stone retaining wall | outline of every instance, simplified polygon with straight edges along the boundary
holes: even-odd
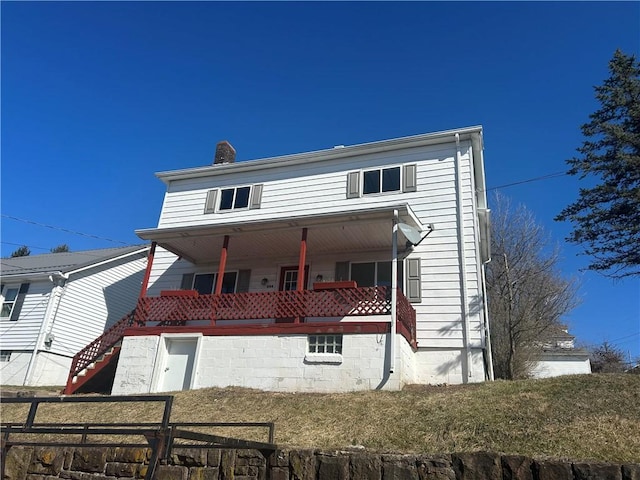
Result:
[[[468,480],[472,479],[505,480],[640,480],[640,464],[609,464],[536,460],[521,456],[512,456],[481,452],[438,455],[397,455],[360,452],[327,452],[312,450],[279,451],[268,457],[252,450],[185,449],[175,448],[169,461],[158,466],[155,479],[160,480],[422,480]],[[10,448],[6,461],[4,480],[135,480],[144,478],[147,472],[150,450],[145,448],[125,448],[19,447]]]

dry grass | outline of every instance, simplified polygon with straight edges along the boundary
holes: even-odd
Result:
[[[429,453],[484,450],[530,456],[618,462],[640,462],[640,375],[601,375],[569,376],[550,379],[434,387],[412,386],[400,392],[360,392],[340,394],[314,394],[270,393],[240,388],[206,389],[175,393],[172,422],[224,422],[239,421],[254,422],[273,421],[276,425],[276,443],[282,447],[297,447],[339,449],[362,446],[371,451]],[[100,406],[83,404],[77,405],[47,405],[46,417],[49,422],[98,422],[157,421],[162,415],[154,406],[134,404]],[[2,412],[3,422],[13,421],[16,414],[14,406],[5,405]]]

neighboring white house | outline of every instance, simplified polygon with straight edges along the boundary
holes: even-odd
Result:
[[[566,326],[559,325],[554,327],[545,340],[540,358],[530,371],[533,378],[543,378],[574,374],[587,374],[591,373],[591,367],[589,357],[589,352],[585,349],[575,347],[575,337],[569,334]]]
[[[491,377],[487,314],[484,296],[484,264],[489,260],[488,219],[483,162],[482,127],[472,127],[265,159],[235,162],[235,150],[226,142],[219,142],[213,165],[156,174],[167,185],[158,227],[135,232],[157,248],[150,264],[149,294],[138,303],[136,327],[125,331],[112,394],[132,394],[231,385],[278,391],[342,391],[372,389],[398,389],[409,383],[427,384],[479,382]]]
[[[150,246],[133,246],[74,252],[45,254],[1,259],[0,367],[0,382],[4,385],[62,385],[66,383],[72,356],[133,308],[139,295],[146,264],[146,255]]]

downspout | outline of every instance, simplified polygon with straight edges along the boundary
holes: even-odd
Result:
[[[395,369],[396,357],[395,352],[397,323],[397,287],[398,283],[397,274],[397,254],[398,210],[394,209],[393,213],[392,236],[392,261],[391,268],[392,272],[391,279],[391,315],[390,338],[390,367],[389,372],[393,373]]]
[[[69,276],[60,272],[55,272],[48,276],[53,285],[43,320],[41,324],[35,344],[30,358],[25,376],[24,385],[27,386],[31,385],[32,378],[34,371],[37,357],[40,347],[44,340],[48,325],[51,318],[55,319],[56,314],[66,280]]]
[[[456,147],[456,184],[457,194],[458,238],[460,269],[460,277],[462,298],[461,307],[461,313],[463,325],[463,341],[465,352],[465,361],[467,373],[467,379],[463,380],[465,384],[472,375],[472,367],[470,343],[470,329],[468,315],[468,299],[467,284],[466,255],[464,237],[464,218],[462,182],[460,139],[459,133],[455,133]]]

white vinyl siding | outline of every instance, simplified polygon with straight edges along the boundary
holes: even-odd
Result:
[[[44,318],[52,288],[52,283],[48,281],[31,282],[23,303],[18,321],[9,321],[9,319],[3,319],[0,323],[0,337],[2,345],[2,349],[11,350],[25,350],[32,349],[36,342],[42,322]]]
[[[145,256],[130,256],[111,263],[96,267],[71,275],[60,301],[52,332],[56,336],[50,352],[71,356],[100,335],[114,323],[135,308],[146,264]]]
[[[274,167],[170,182],[166,193],[158,227],[167,228],[206,225],[221,225],[268,219],[285,219],[296,216],[338,213],[355,208],[373,208],[406,202],[423,224],[432,223],[437,229],[410,254],[421,259],[421,302],[412,304],[417,313],[417,334],[419,347],[448,348],[461,348],[463,344],[461,273],[458,243],[458,226],[456,168],[456,147],[454,141],[443,144],[405,149],[392,152],[370,154],[286,167]],[[478,279],[479,272],[475,232],[474,195],[471,174],[471,143],[464,140],[461,144],[460,182],[462,186],[466,282],[471,344],[479,347],[481,343],[480,314],[475,307],[481,292]],[[360,183],[363,171],[395,165],[415,165],[417,190],[386,195],[364,195],[357,198],[348,198],[347,181],[349,172],[360,172]],[[212,189],[233,188],[239,184],[263,184],[260,210],[239,210],[227,215],[204,215],[203,210],[208,192]],[[194,272],[194,265],[167,252],[158,252],[154,264],[149,295],[157,295],[162,289],[179,289],[182,274]],[[259,280],[264,277],[255,266],[228,265],[228,268],[252,268],[251,291],[261,291]],[[333,266],[327,266],[326,280],[333,274]],[[291,253],[295,263],[298,252],[295,248]],[[311,248],[306,254],[312,261],[314,253]],[[216,252],[211,262],[214,266],[218,260]],[[284,265],[288,260],[278,258]],[[315,277],[312,266],[311,279]]]

